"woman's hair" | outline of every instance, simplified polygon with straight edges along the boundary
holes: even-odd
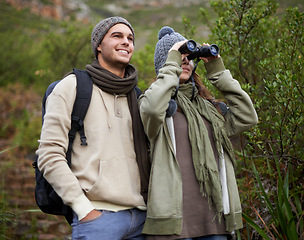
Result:
[[[194,71],[193,77],[195,84],[198,90],[198,94],[203,98],[207,100],[212,103],[217,110],[223,115],[225,115],[224,114],[221,109],[219,103],[221,102],[220,100],[216,100],[210,91],[203,85],[201,81],[201,77],[195,72]]]
[[[195,86],[197,87],[199,95],[203,98],[210,101],[210,102],[214,101],[214,97],[208,89],[203,85],[201,81],[201,77],[195,72],[193,75],[194,83],[195,81]]]

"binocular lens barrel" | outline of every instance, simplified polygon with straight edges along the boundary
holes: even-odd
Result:
[[[198,57],[208,57],[217,56],[219,53],[219,47],[215,44],[213,44],[209,46],[202,46],[200,49],[201,55]]]
[[[196,50],[196,42],[193,40],[189,40],[183,44],[179,49],[179,52],[182,54],[189,54]]]
[[[219,53],[219,48],[216,44],[212,44],[210,47],[210,52],[213,56],[217,56]]]

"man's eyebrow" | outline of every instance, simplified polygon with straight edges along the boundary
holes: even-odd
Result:
[[[113,32],[112,31],[111,36],[117,34],[123,35],[123,33],[118,31],[117,32]],[[133,37],[135,36],[131,33],[127,36],[131,36]]]

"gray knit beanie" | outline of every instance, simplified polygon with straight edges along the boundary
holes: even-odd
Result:
[[[131,25],[127,20],[123,18],[118,16],[113,16],[115,17],[110,17],[100,21],[94,28],[92,32],[91,39],[91,44],[94,55],[97,57],[97,48],[110,28],[117,24],[122,23],[127,25],[131,30],[133,35],[134,35],[134,31]]]
[[[158,76],[159,69],[163,66],[167,59],[168,53],[168,52],[175,43],[181,41],[185,40],[187,39],[180,34],[174,31],[171,27],[165,26],[159,31],[158,36],[159,40],[156,45],[154,59],[155,71]]]

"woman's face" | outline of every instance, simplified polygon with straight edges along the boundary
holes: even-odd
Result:
[[[183,70],[182,74],[180,76],[180,84],[184,84],[191,76],[194,66],[193,61],[189,61],[186,56],[187,56],[186,54],[182,54],[182,64],[181,66]]]

